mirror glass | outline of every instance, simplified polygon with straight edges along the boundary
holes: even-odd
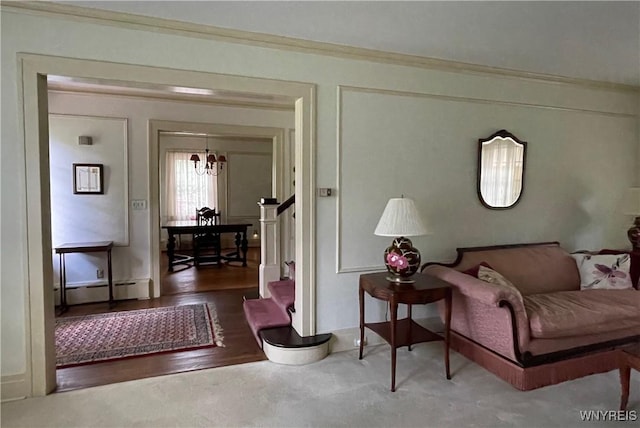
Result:
[[[483,205],[491,209],[505,209],[513,207],[519,200],[522,193],[524,182],[524,173],[526,150],[526,142],[520,140],[506,130],[501,130],[487,138],[479,140],[478,152],[478,196]]]

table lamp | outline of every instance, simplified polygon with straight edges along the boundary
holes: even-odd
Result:
[[[627,207],[625,214],[636,216],[634,224],[629,229],[627,233],[630,242],[631,242],[634,251],[640,251],[640,187],[633,187],[628,189],[627,194]]]
[[[412,242],[406,237],[425,235],[427,230],[420,217],[414,202],[411,198],[401,198],[391,198],[388,202],[374,232],[375,235],[395,237],[391,245],[384,251],[384,261],[389,274],[387,280],[397,283],[411,283],[415,282],[411,277],[418,271],[421,261],[420,251],[413,247]]]

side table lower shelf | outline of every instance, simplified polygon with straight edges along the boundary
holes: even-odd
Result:
[[[404,346],[410,346],[414,344],[433,341],[441,341],[445,339],[441,336],[428,330],[411,319],[406,318],[397,321],[396,326],[396,332],[395,345],[397,349]],[[391,322],[379,322],[377,323],[365,323],[365,326],[379,335],[391,345]]]

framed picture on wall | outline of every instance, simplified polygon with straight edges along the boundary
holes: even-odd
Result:
[[[73,163],[73,186],[74,194],[104,194],[103,171],[103,164],[95,164]]]

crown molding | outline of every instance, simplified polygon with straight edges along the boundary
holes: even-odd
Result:
[[[551,104],[529,103],[518,101],[510,101],[488,98],[478,98],[461,96],[437,94],[425,92],[406,91],[376,88],[374,87],[361,87],[345,85],[338,85],[339,97],[339,102],[341,102],[341,94],[347,91],[365,93],[373,93],[377,94],[419,98],[427,98],[441,100],[460,102],[518,107],[582,113],[613,117],[625,118],[629,118],[633,119],[639,116],[635,113],[631,113],[571,107],[560,106]]]
[[[0,9],[74,19],[108,25],[196,37],[277,49],[383,63],[464,73],[491,75],[549,83],[578,86],[596,89],[640,93],[640,86],[624,84],[501,68],[433,58],[349,46],[239,30],[229,29],[206,25],[126,13],[109,11],[57,3],[36,1],[2,1]]]

